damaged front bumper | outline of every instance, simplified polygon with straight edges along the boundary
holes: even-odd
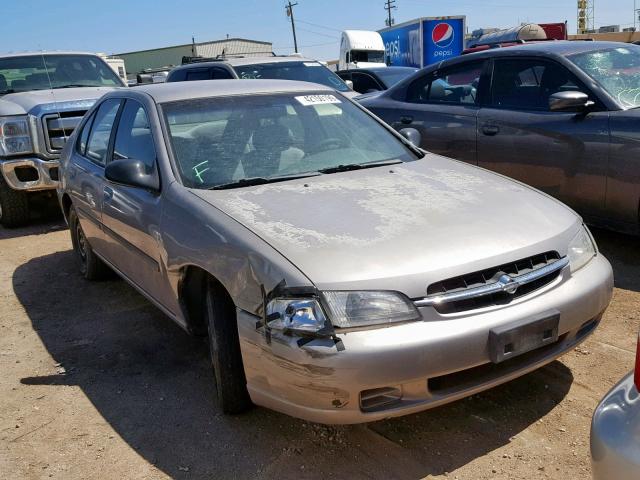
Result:
[[[273,331],[268,341],[263,327],[256,329],[257,317],[238,309],[238,326],[248,390],[254,403],[309,421],[330,424],[346,424],[366,422],[418,412],[462,398],[511,380],[552,361],[584,340],[596,327],[611,298],[613,283],[611,266],[603,256],[599,255],[589,264],[572,275],[568,265],[554,283],[508,305],[469,312],[465,315],[442,315],[435,321],[420,321],[381,328],[337,333],[340,349],[333,338],[315,339],[300,346],[297,337]],[[491,363],[489,348],[489,333],[491,329],[516,321],[535,317],[551,309],[560,313],[557,342],[497,364]]]
[[[43,160],[35,157],[10,160],[0,161],[0,169],[9,187],[15,190],[30,191],[36,191],[56,189],[58,182],[59,160]]]

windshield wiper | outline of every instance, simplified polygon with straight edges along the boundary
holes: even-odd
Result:
[[[385,160],[387,161],[372,162],[361,164],[341,164],[336,166],[324,168],[318,170],[320,173],[327,174],[357,170],[382,166],[386,166],[391,165],[402,163],[402,161],[398,160]]]
[[[53,87],[53,89],[58,89],[73,88],[92,87],[97,87],[96,85],[76,84],[68,84],[66,85]]]
[[[213,190],[220,190],[237,188],[251,186],[273,183],[321,175],[319,172],[308,172],[310,173],[286,175],[271,177],[257,177],[243,178],[235,181],[214,186],[208,189]]]
[[[11,93],[15,93],[15,90],[13,89],[8,89],[0,91],[0,95],[11,94]]]

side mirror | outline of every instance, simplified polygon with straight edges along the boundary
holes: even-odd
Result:
[[[344,80],[344,81],[348,87],[352,90],[354,85],[352,80]]]
[[[576,91],[563,91],[552,94],[549,98],[549,109],[552,111],[581,111],[593,105],[595,102],[590,101],[588,95],[582,92]]]
[[[143,162],[133,159],[123,159],[119,160],[114,160],[107,164],[105,171],[105,178],[114,183],[155,191],[159,191],[160,185],[158,173],[155,169],[152,173],[148,173],[146,167]]]
[[[398,131],[401,135],[412,144],[416,147],[420,148],[421,140],[421,135],[417,129],[413,128],[404,128]]]

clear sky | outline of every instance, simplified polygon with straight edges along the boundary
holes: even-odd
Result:
[[[53,50],[75,50],[116,53],[189,43],[193,34],[197,42],[220,39],[226,35],[273,42],[275,53],[288,53],[294,50],[290,26],[282,0],[182,0],[178,1],[156,0],[134,0],[115,2],[88,0],[28,0],[2,1],[2,26],[0,30],[0,51]],[[576,33],[576,0],[396,0],[397,9],[392,12],[397,23],[424,16],[466,15],[468,30],[484,27],[510,27],[522,22],[542,23],[568,20],[570,33]],[[323,60],[337,59],[340,31],[348,28],[370,30],[383,29],[386,16],[384,0],[295,0],[294,14],[297,21],[298,44],[305,55]],[[595,26],[614,24],[633,26],[634,0],[595,0]]]

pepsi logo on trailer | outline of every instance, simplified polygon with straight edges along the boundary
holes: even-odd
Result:
[[[423,56],[424,66],[432,64],[448,58],[460,55],[464,48],[464,17],[448,17],[450,18],[428,19],[423,20]]]
[[[431,34],[434,45],[439,48],[446,48],[450,46],[453,42],[454,38],[454,29],[450,24],[446,23],[439,23],[434,26]]]

